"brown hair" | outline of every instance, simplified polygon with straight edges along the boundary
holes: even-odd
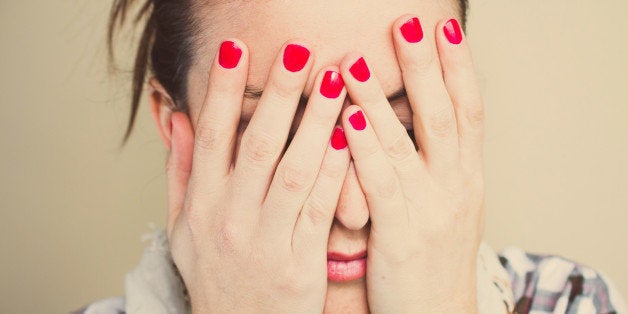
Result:
[[[111,8],[108,27],[107,40],[110,64],[114,64],[114,36],[118,30],[124,26],[132,8],[137,7],[133,20],[133,26],[137,27],[140,22],[145,22],[142,31],[135,58],[133,73],[131,111],[122,145],[126,144],[133,128],[143,90],[145,80],[147,72],[155,76],[172,98],[176,107],[172,110],[188,112],[188,107],[186,90],[187,86],[187,75],[192,62],[194,45],[201,29],[194,17],[193,12],[196,12],[200,1],[188,0],[145,0],[141,1],[133,0],[114,0]],[[468,0],[458,0],[463,30],[465,28],[468,6]]]

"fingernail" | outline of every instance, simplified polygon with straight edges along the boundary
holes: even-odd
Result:
[[[219,52],[219,63],[223,68],[230,69],[235,68],[238,64],[242,54],[242,50],[232,41],[224,41],[221,45]]]
[[[366,126],[366,123],[365,118],[362,111],[360,109],[349,117],[349,121],[352,126],[355,130],[364,130]]]
[[[370,77],[370,72],[368,67],[363,57],[361,57],[349,68],[350,72],[353,76],[356,79],[361,82],[363,82],[367,81]]]
[[[331,144],[334,149],[339,150],[343,149],[347,147],[347,143],[346,138],[344,134],[344,130],[340,127],[336,127],[332,135],[331,140]]]
[[[420,42],[423,38],[423,31],[419,20],[416,16],[414,18],[407,20],[400,28],[402,34],[406,41],[410,43],[416,43]]]
[[[449,42],[456,45],[461,43],[462,39],[462,32],[459,24],[457,20],[455,19],[451,19],[444,25],[443,30],[445,35]]]
[[[294,44],[290,44],[284,49],[283,62],[286,69],[292,72],[297,72],[303,69],[308,60],[310,55],[310,51],[306,48],[302,46]]]
[[[344,82],[339,72],[331,71],[327,71],[324,76],[321,83],[320,89],[320,93],[324,96],[328,98],[337,98],[340,94],[344,86]]]

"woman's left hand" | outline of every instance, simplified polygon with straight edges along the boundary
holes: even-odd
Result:
[[[476,81],[470,52],[463,34],[455,20],[443,21],[437,24],[434,36],[424,36],[418,20],[407,14],[397,20],[393,27],[394,42],[409,102],[413,112],[414,133],[417,140],[418,151],[387,100],[376,77],[372,75],[359,55],[350,53],[341,64],[342,74],[349,94],[354,103],[343,111],[342,121],[359,180],[367,200],[370,213],[371,229],[368,244],[367,271],[367,291],[370,310],[375,313],[477,313],[476,259],[483,232],[484,200],[483,161],[483,105]]]

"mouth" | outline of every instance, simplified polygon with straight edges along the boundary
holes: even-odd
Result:
[[[366,273],[366,262],[367,252],[363,251],[352,255],[336,252],[328,252],[327,257],[327,268],[328,280],[336,282],[345,282],[355,280],[364,277]]]

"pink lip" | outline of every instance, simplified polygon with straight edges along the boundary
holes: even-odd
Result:
[[[366,273],[366,250],[358,253],[350,255],[336,252],[328,252],[328,261],[327,263],[328,279],[337,282],[343,282],[350,281],[364,277]]]

